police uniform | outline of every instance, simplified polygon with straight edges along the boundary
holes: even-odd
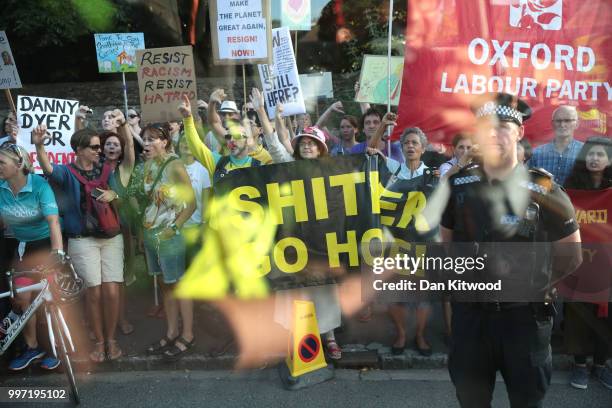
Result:
[[[453,302],[452,333],[448,367],[460,404],[464,407],[490,407],[497,370],[501,371],[506,384],[512,407],[540,406],[550,382],[552,367],[550,340],[552,325],[552,314],[543,303],[521,302]],[[489,181],[481,166],[473,165],[464,169],[449,179],[451,194],[441,221],[442,226],[453,231],[452,242],[514,243],[519,242],[554,242],[574,233],[578,228],[574,218],[574,209],[565,192],[543,171],[528,171],[519,164],[502,180]],[[550,262],[534,266],[536,278],[550,282]],[[508,113],[499,106],[488,106],[498,115]],[[546,282],[538,287],[546,288]]]

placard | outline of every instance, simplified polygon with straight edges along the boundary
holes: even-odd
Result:
[[[367,102],[377,104],[388,104],[388,87],[387,83],[388,69],[388,57],[380,55],[364,55],[359,82],[360,88],[355,98],[355,102]],[[403,57],[391,57],[391,74],[390,78],[391,86],[391,105],[398,106],[401,89],[404,61]]]
[[[94,34],[99,73],[134,72],[138,71],[135,58],[136,50],[145,48],[144,37],[143,33],[106,33],[102,34]]]
[[[0,31],[0,89],[22,88],[22,86],[17,68],[13,57],[8,39],[4,31]]]
[[[311,17],[311,0],[281,0],[281,26],[287,27],[291,30],[300,31],[310,31],[312,26]]]
[[[332,72],[321,72],[323,73],[303,74],[299,75],[299,78],[304,99],[315,99],[319,97],[334,98],[333,89]]]
[[[36,172],[42,172],[36,157],[36,148],[31,142],[31,131],[40,124],[45,124],[50,137],[44,143],[50,162],[57,164],[67,164],[73,162],[75,154],[70,145],[70,140],[75,130],[75,121],[79,106],[79,102],[75,100],[68,100],[52,98],[19,95],[17,99],[17,118],[19,126],[19,132],[17,138],[17,143],[28,151]]]
[[[269,117],[273,118],[276,110],[276,106],[279,102],[283,104],[284,109],[283,116],[305,113],[305,107],[296,63],[289,29],[285,27],[273,29],[272,45],[273,59],[273,65],[262,64],[258,65],[259,74],[263,89],[266,106]]]
[[[187,95],[193,106],[196,106],[197,96],[196,76],[193,57],[193,51],[191,46],[172,47],[137,50],[136,57],[138,68],[138,79],[142,119],[144,123],[163,122],[174,120],[181,120],[177,107],[181,102],[183,95]]]
[[[210,16],[213,46],[213,61],[215,65],[226,65],[270,63],[272,54],[271,33],[270,0],[211,0],[210,5]]]

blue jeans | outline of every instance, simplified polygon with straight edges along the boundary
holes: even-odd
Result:
[[[185,242],[182,234],[176,235],[171,238],[165,240],[157,238],[157,233],[161,232],[163,229],[144,230],[145,257],[146,257],[149,275],[153,276],[162,274],[164,284],[174,284],[181,278],[185,271]]]

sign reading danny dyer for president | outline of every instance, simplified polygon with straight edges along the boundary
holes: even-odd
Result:
[[[69,100],[19,95],[17,101],[17,118],[19,126],[19,132],[17,138],[17,143],[28,151],[35,170],[41,172],[40,166],[36,157],[36,148],[31,142],[31,131],[39,125],[46,125],[49,137],[45,142],[45,149],[52,164],[67,164],[73,162],[75,158],[75,153],[70,146],[70,140],[75,130],[75,122],[76,114],[79,108],[79,102],[75,100]]]
[[[416,25],[408,26],[398,124],[394,137],[399,137],[399,132],[409,126],[417,126],[424,130],[432,142],[450,142],[454,134],[472,125],[473,119],[469,106],[488,93],[505,92],[514,94],[525,100],[533,109],[534,115],[525,125],[525,135],[535,144],[547,142],[553,138],[551,115],[558,105],[569,104],[577,107],[579,116],[582,120],[575,136],[580,140],[595,133],[605,135],[611,122],[612,104],[611,67],[612,55],[610,23],[612,19],[612,2],[605,0],[525,0],[480,2],[447,0],[431,1],[410,0],[408,21],[419,19],[429,29],[421,32]],[[422,13],[427,3],[436,3],[437,13]]]
[[[213,60],[215,65],[269,63],[271,59],[271,33],[270,0],[211,0],[210,5],[210,17],[213,46]]]

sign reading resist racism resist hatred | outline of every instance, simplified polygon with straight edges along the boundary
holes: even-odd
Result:
[[[0,89],[22,88],[22,86],[18,72],[10,47],[8,39],[4,31],[0,31]]]
[[[194,67],[192,46],[159,48],[139,50],[135,53],[138,65],[138,77],[143,123],[164,122],[181,119],[176,107],[180,104],[183,95],[187,95],[195,107],[197,98],[196,75]]]
[[[228,64],[269,63],[271,54],[270,38],[271,34],[270,0],[214,0],[210,2],[211,12],[210,11],[213,43],[213,59],[215,65]]]
[[[75,130],[75,120],[79,107],[79,102],[75,100],[69,100],[19,95],[17,101],[17,117],[19,128],[17,143],[25,148],[30,154],[31,160],[36,171],[40,173],[40,167],[37,159],[35,146],[31,142],[31,132],[37,125],[46,125],[49,136],[44,143],[50,162],[57,164],[66,164],[74,161],[74,153],[70,145],[70,140]]]
[[[612,52],[609,23],[612,18],[612,2],[605,0],[526,0],[487,2],[457,2],[453,0],[441,0],[437,2],[440,13],[428,14],[422,12],[423,2],[410,0],[408,20],[419,18],[428,27],[427,34],[419,33],[417,27],[408,27],[405,55],[405,63],[398,122],[394,136],[407,126],[417,126],[427,132],[431,142],[450,142],[454,134],[472,126],[473,117],[469,106],[488,93],[505,92],[517,95],[533,108],[533,116],[525,124],[525,135],[533,144],[548,143],[553,137],[551,118],[553,111],[560,105],[569,104],[577,107],[580,123],[575,136],[579,139],[595,134],[607,135],[612,113],[612,89],[610,85]],[[481,16],[478,20],[468,16]]]
[[[135,55],[136,50],[145,48],[143,33],[122,33],[118,34],[94,34],[99,73],[132,72],[136,72],[137,70]]]
[[[277,103],[282,103],[284,108],[283,116],[305,113],[305,107],[299,77],[289,30],[285,27],[273,29],[272,46],[273,44],[273,65],[262,64],[258,66],[260,78],[263,88],[265,101],[269,117],[274,118]]]

